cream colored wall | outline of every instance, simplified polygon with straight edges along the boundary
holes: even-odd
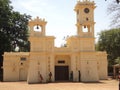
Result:
[[[73,71],[73,81],[78,81],[78,72],[80,69],[79,65],[80,66],[79,56],[78,53],[73,53],[71,56],[71,71]]]
[[[54,40],[55,38],[51,36],[48,36],[44,37],[30,37],[29,39],[31,43],[31,52],[42,52],[40,51],[53,52],[54,50]]]
[[[41,80],[39,75],[38,72],[40,72],[41,76],[42,74],[43,79],[42,83],[43,82],[48,82],[49,78],[49,74],[51,71],[52,75],[52,80],[53,82],[55,78],[54,77],[54,65],[55,67],[54,62],[54,55],[51,53],[44,53],[40,52],[42,53],[38,52],[31,52],[30,55],[31,55],[30,58],[30,62],[29,66],[28,75],[27,82],[30,83],[38,83],[42,81],[39,80]]]
[[[97,59],[98,69],[99,75],[99,79],[107,79],[108,77],[108,65],[107,56],[106,52],[97,52],[96,55],[97,53],[97,57],[98,61]]]
[[[54,58],[55,60],[54,55],[53,53],[48,53],[46,57],[47,57],[47,64],[46,62],[47,66],[47,81],[49,81],[49,73],[51,72],[52,73],[52,77],[51,78],[54,83],[55,80],[55,76],[54,75],[55,71],[54,73],[55,69],[54,71],[55,67],[55,62]]]
[[[11,58],[11,56],[4,56],[3,69],[3,80],[6,81],[19,81],[19,66],[18,68],[19,62],[19,57],[17,56],[13,56],[13,54]],[[17,60],[17,61],[16,62],[16,60]]]
[[[95,47],[94,38],[80,38],[80,50],[83,51],[95,51]]]
[[[36,53],[38,52],[34,53],[31,52],[30,55],[30,60],[28,73],[28,77],[27,82],[30,83],[37,83],[41,81],[39,73],[40,71],[41,76],[42,74],[43,80],[42,82],[46,82],[47,81],[46,74],[47,74],[46,71],[47,70],[46,67],[47,67],[46,64],[47,63],[46,56],[44,53]]]
[[[27,60],[25,61],[20,61],[19,72],[19,80],[21,80],[22,82],[22,80],[26,81],[27,79],[28,74],[29,62],[29,57],[26,57]],[[24,55],[21,56],[24,57]]]
[[[70,64],[70,56],[66,55],[56,55],[55,58],[55,66],[69,66]],[[58,63],[58,61],[65,61],[65,63],[61,63],[63,64]]]
[[[72,36],[68,38],[67,41],[67,47],[71,49],[70,50],[75,52],[80,51],[80,39],[79,38],[75,36]]]
[[[81,63],[80,67],[81,65],[81,80],[84,82],[91,82],[96,81],[94,82],[99,81],[98,71],[97,68],[97,64],[96,55],[95,54],[97,53],[93,52],[81,52],[80,55]]]
[[[94,39],[96,38],[90,38],[92,37],[88,38],[84,38],[73,36],[67,39],[67,46],[71,48],[71,50],[75,52],[80,51],[95,51],[95,46]]]
[[[29,63],[29,53],[6,53],[8,52],[4,53],[3,69],[3,80],[6,81],[17,81],[21,80],[21,77],[23,77],[22,80],[27,80],[28,65]],[[24,76],[21,76],[20,70],[22,70],[20,69],[24,70]],[[21,61],[20,59],[21,57],[25,57],[26,59],[26,61]],[[22,65],[20,64],[23,63]]]

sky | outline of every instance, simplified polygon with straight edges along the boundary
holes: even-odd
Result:
[[[50,36],[54,36],[56,37],[55,42],[55,46],[60,46],[64,43],[63,38],[67,36],[67,35],[72,36],[72,35],[76,35],[77,30],[75,25],[76,23],[76,14],[74,10],[74,8],[77,2],[77,0],[11,0],[12,3],[11,4],[13,7],[15,11],[19,11],[22,14],[26,13],[27,14],[32,16],[32,18],[36,18],[38,15],[41,18],[45,18],[46,22],[47,20],[46,31],[46,35]],[[110,19],[109,21],[110,17],[107,14],[107,9],[108,5],[110,2],[110,0],[104,1],[106,0],[94,0],[96,4],[95,15],[95,23],[96,21],[95,28],[95,34],[96,40],[98,37],[98,33],[102,30],[109,29]]]

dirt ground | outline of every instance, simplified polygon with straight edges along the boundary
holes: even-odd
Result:
[[[98,83],[84,83],[72,82],[74,83],[70,82],[59,82],[53,83],[37,84],[27,84],[27,82],[0,82],[0,90],[119,90],[118,87],[119,82],[116,80],[103,80]]]

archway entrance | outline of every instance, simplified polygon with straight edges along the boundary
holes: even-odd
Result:
[[[25,69],[20,69],[19,75],[19,79],[20,81],[24,81],[27,80],[27,71],[26,73]]]
[[[69,79],[69,73],[71,69],[70,66],[71,68],[70,63],[70,55],[56,55],[55,58],[55,74],[54,72],[55,77],[55,81],[68,81]]]
[[[69,80],[69,67],[67,66],[55,66],[55,81],[65,81]]]

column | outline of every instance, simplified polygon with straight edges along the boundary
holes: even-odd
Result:
[[[78,73],[76,69],[77,69],[75,56],[73,53],[71,56],[71,71],[73,71],[73,81],[78,81],[78,74],[77,76]]]
[[[45,36],[45,25],[43,25],[42,28],[42,35]]]

